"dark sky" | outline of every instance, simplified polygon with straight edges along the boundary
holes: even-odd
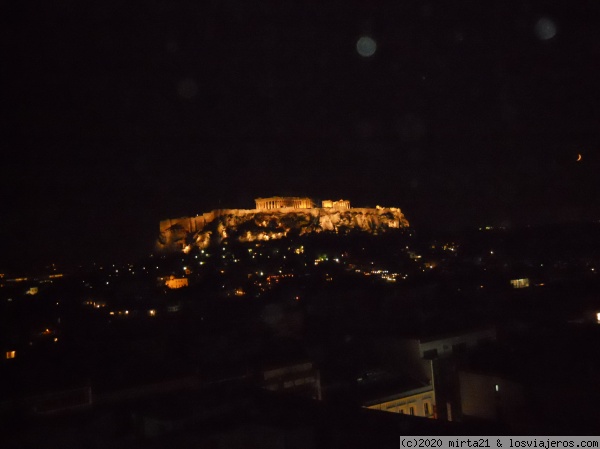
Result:
[[[160,219],[198,213],[220,207],[252,208],[255,196],[290,195],[348,199],[356,206],[399,206],[413,226],[449,229],[486,224],[518,224],[600,219],[598,170],[600,166],[600,7],[596,0],[552,1],[354,1],[175,1],[171,0],[80,2],[64,0],[31,5],[18,1],[2,8],[3,102],[5,116],[0,167],[0,269],[57,262],[132,260],[151,251]],[[378,47],[370,58],[359,55],[356,42],[362,35],[372,38]]]

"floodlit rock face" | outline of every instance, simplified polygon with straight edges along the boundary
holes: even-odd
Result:
[[[161,250],[172,251],[182,250],[186,252],[195,247],[203,248],[221,241],[226,238],[232,238],[242,242],[266,240],[283,238],[291,233],[298,235],[327,231],[343,234],[354,231],[361,231],[375,234],[410,226],[399,208],[351,208],[345,209],[323,208],[308,208],[302,209],[287,207],[272,210],[256,209],[220,209],[192,217],[184,217],[160,221],[160,233],[156,247]]]

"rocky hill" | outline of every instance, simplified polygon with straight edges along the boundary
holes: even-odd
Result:
[[[387,208],[378,206],[377,208],[351,208],[347,209],[319,208],[302,209],[284,208],[273,210],[245,209],[220,209],[192,217],[185,217],[161,221],[157,249],[165,251],[188,251],[194,247],[204,248],[218,243],[227,237],[243,242],[279,239],[291,234],[299,235],[329,231],[343,234],[354,231],[360,231],[375,234],[386,232],[387,230],[408,227],[409,224],[399,208]]]

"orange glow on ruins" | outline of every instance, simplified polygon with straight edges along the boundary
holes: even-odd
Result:
[[[341,234],[358,231],[376,234],[408,227],[408,222],[399,208],[393,207],[360,208],[350,207],[350,200],[323,200],[320,207],[316,206],[317,202],[307,197],[276,197],[255,198],[255,209],[217,209],[190,217],[184,217],[160,221],[160,232],[157,244],[158,251],[181,251],[188,253],[193,248],[205,248],[229,238],[242,242],[265,241],[284,238],[292,231],[299,235],[323,232],[331,232]]]

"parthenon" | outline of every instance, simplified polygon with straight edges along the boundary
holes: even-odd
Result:
[[[271,197],[269,198],[259,198],[255,199],[256,209],[266,209],[268,210],[282,208],[286,208],[305,209],[314,207],[314,203],[310,198],[294,197]]]

